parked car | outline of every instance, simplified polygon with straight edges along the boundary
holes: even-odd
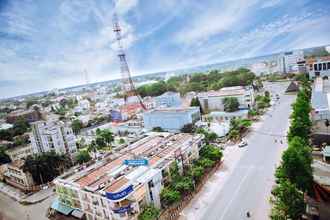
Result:
[[[238,147],[241,147],[239,148],[247,146],[249,144],[245,141],[241,141],[238,145]]]

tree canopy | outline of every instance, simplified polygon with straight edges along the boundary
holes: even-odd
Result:
[[[48,152],[32,156],[28,156],[25,161],[23,168],[24,171],[28,171],[32,176],[35,183],[39,185],[39,184],[43,184],[53,180],[56,177],[61,174],[64,170],[72,165],[71,160],[67,155],[61,155],[57,154],[53,151],[49,152]]]
[[[239,103],[237,98],[235,97],[226,97],[225,99],[224,97],[223,103],[224,107],[224,111],[229,112],[233,112],[238,110],[239,108]]]
[[[76,161],[80,164],[86,163],[87,162],[91,160],[91,156],[90,156],[88,151],[84,150],[81,151],[80,150],[76,157]]]

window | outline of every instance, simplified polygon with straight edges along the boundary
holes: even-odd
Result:
[[[326,70],[327,69],[326,64],[327,63],[323,63],[323,70]]]
[[[314,64],[314,71],[317,71],[318,70],[317,65],[318,64]]]
[[[327,69],[330,70],[330,62],[328,62],[327,65]]]
[[[322,63],[319,63],[318,66],[318,70],[321,71],[322,69]]]

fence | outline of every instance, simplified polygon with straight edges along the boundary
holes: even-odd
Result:
[[[222,160],[221,160],[207,173],[203,176],[201,180],[198,184],[193,192],[187,195],[179,202],[169,207],[162,211],[158,219],[159,220],[175,220],[179,218],[181,212],[190,202],[194,197],[194,196],[200,192],[202,188],[210,177],[216,172],[221,165],[222,164]]]

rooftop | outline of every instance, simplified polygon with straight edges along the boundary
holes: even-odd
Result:
[[[229,96],[244,95],[246,90],[246,88],[242,86],[234,86],[232,87],[225,87],[217,91],[212,90],[212,91],[205,92],[199,93],[199,96],[202,97],[214,97]]]
[[[197,107],[185,107],[187,108],[179,107],[170,107],[172,108],[168,108],[154,109],[147,112],[148,113],[183,113],[192,112],[196,110],[196,109],[200,109]]]
[[[146,174],[151,170],[158,169],[168,163],[171,158],[173,159],[175,155],[175,151],[179,149],[183,150],[190,145],[191,141],[203,137],[200,135],[182,134],[158,133],[153,132],[148,136],[132,144],[118,153],[117,157],[113,159],[107,158],[103,161],[86,168],[86,169],[67,175],[58,178],[58,181],[63,181],[67,184],[71,184],[82,189],[85,189],[96,192],[98,191],[117,192],[128,185],[132,184],[132,181],[139,179],[145,174]],[[148,167],[142,166],[135,167],[125,165],[123,161],[129,159],[148,159]]]

